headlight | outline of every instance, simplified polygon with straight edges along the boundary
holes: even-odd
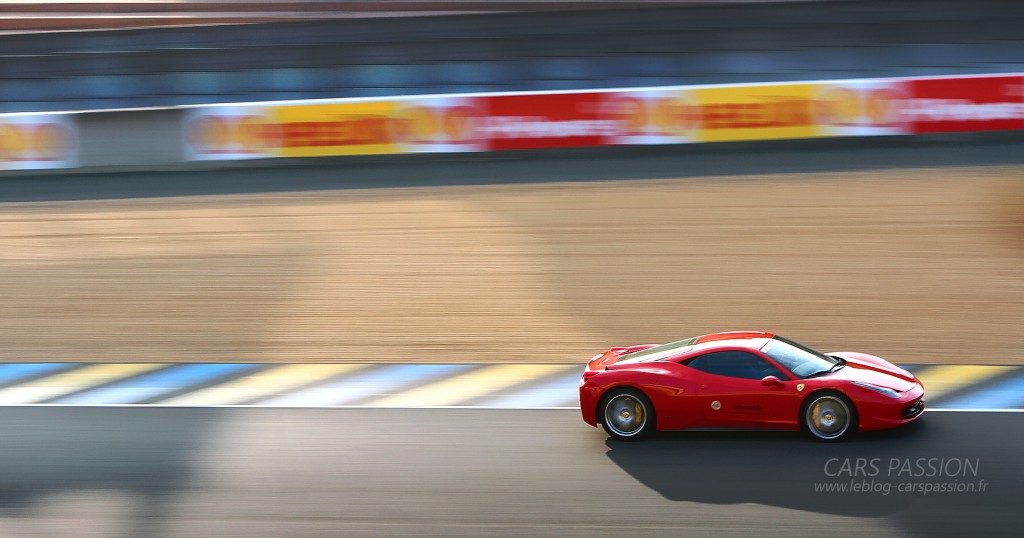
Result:
[[[900,398],[900,393],[892,389],[861,382],[852,382],[852,384],[860,387],[880,393],[893,398]]]

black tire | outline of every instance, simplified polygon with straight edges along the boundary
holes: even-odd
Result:
[[[618,388],[610,390],[602,399],[598,407],[598,417],[608,435],[614,439],[624,441],[631,441],[641,439],[650,435],[655,429],[655,411],[650,401],[641,391],[630,388]]]
[[[847,439],[855,434],[858,428],[858,415],[855,405],[845,396],[838,392],[832,391],[819,391],[809,395],[801,406],[800,417],[800,423],[803,430],[814,439],[823,442],[836,442]]]

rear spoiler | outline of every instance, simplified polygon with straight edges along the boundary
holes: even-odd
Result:
[[[613,347],[603,353],[596,355],[587,362],[587,370],[604,370],[610,365],[618,361],[622,356],[652,348],[659,344],[645,344],[626,347]]]

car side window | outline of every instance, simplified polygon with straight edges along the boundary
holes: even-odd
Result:
[[[788,379],[777,368],[759,356],[744,351],[720,351],[709,353],[695,357],[685,362],[686,365],[706,373],[731,377],[760,380],[772,374],[780,379]]]

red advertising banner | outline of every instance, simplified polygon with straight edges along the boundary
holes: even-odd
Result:
[[[913,133],[928,133],[1011,130],[1024,128],[1024,76],[959,77],[920,79],[912,79],[910,83],[912,98],[904,101],[901,112],[913,124]]]
[[[618,121],[601,116],[603,93],[562,93],[558,94],[536,94],[492,96],[485,98],[487,115],[478,129],[491,150],[554,148],[593,146],[603,145],[606,137],[612,136],[617,132]]]

